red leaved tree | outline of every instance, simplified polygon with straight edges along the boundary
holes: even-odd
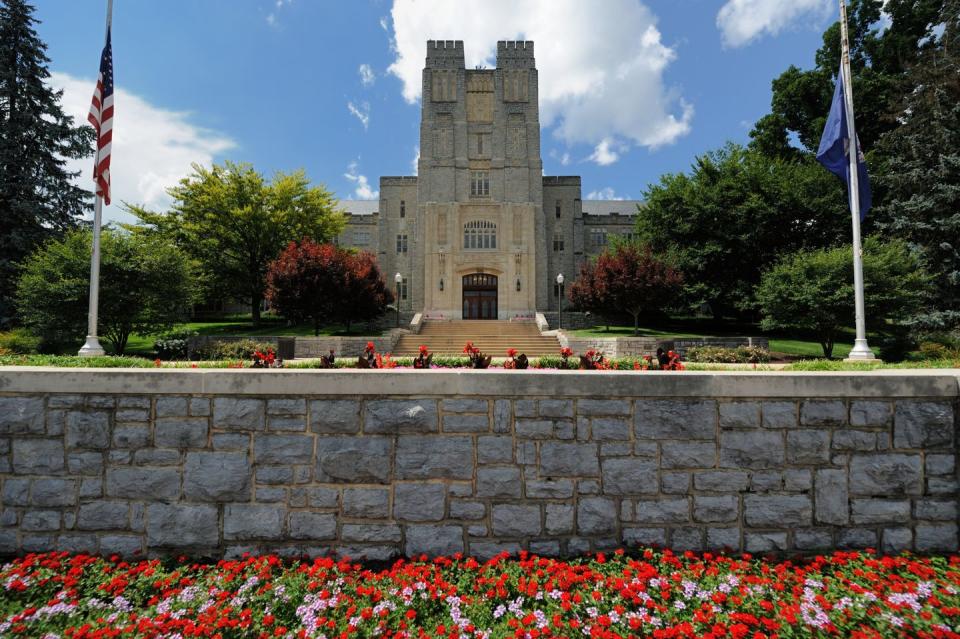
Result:
[[[679,272],[653,254],[651,247],[625,243],[617,245],[612,251],[605,251],[594,261],[583,265],[580,275],[571,288],[571,300],[579,307],[602,313],[626,312],[634,318],[634,335],[638,334],[639,317],[642,312],[661,309],[668,305],[679,292],[682,284],[682,278]]]
[[[344,251],[331,244],[318,244],[307,238],[299,242],[291,242],[269,266],[266,277],[267,287],[266,296],[271,305],[284,317],[298,323],[312,320],[316,336],[322,322],[333,320],[333,311],[343,292],[345,283]]]
[[[367,251],[354,254],[347,253],[344,263],[345,269],[344,287],[337,299],[337,304],[333,314],[345,324],[349,334],[351,321],[364,321],[374,319],[383,314],[394,299],[393,295],[387,287],[379,269],[374,255]]]

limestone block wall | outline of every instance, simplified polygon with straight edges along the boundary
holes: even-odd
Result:
[[[764,337],[720,337],[686,338],[628,337],[582,337],[561,331],[559,338],[561,345],[570,347],[576,353],[583,353],[591,349],[603,352],[607,357],[632,357],[649,355],[654,356],[658,348],[677,351],[682,358],[686,358],[687,349],[704,346],[715,346],[729,348],[736,348],[740,346],[757,346],[765,349],[769,349],[769,340]]]
[[[565,554],[640,544],[666,544],[677,549],[805,552],[863,547],[924,552],[957,550],[957,377],[935,373],[585,373],[569,371],[352,371],[168,369],[105,370],[4,368],[0,370],[0,554],[59,550],[125,554],[181,552],[217,556],[266,551],[295,555],[335,554],[382,559],[402,554],[463,552],[485,557],[502,550]]]

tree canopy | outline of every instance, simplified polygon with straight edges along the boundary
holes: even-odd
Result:
[[[20,262],[45,240],[75,226],[83,214],[89,210],[91,193],[74,183],[78,173],[67,170],[67,161],[92,156],[94,133],[92,127],[75,124],[73,118],[65,114],[61,106],[62,91],[55,91],[48,85],[50,76],[45,44],[37,37],[33,6],[22,0],[1,0],[0,5],[0,324],[9,321],[13,310],[12,299]]]
[[[193,173],[169,191],[175,202],[167,213],[152,212],[140,207],[129,207],[142,225],[133,230],[157,233],[172,240],[198,264],[208,296],[228,294],[250,302],[253,321],[257,325],[266,288],[265,276],[269,265],[290,242],[308,238],[321,243],[330,240],[342,230],[346,218],[337,208],[334,196],[322,186],[311,186],[303,171],[276,174],[269,182],[250,165],[229,162],[208,168],[193,164]]]

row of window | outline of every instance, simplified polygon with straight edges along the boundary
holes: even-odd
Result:
[[[469,222],[464,225],[463,248],[472,250],[497,249],[497,231],[495,223],[487,221],[478,220]],[[596,248],[605,247],[608,243],[608,234],[606,229],[591,229],[590,233],[592,246]],[[557,230],[553,236],[553,252],[565,252],[565,237],[563,231]],[[408,253],[408,234],[397,234],[396,239],[396,253]],[[357,232],[354,236],[356,245],[365,245],[369,243],[369,232]],[[621,235],[626,241],[632,241],[635,233],[629,232]],[[358,239],[358,236],[363,238],[362,242]]]

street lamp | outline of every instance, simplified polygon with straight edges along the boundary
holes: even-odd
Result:
[[[396,286],[396,325],[399,329],[400,323],[400,293],[401,285],[403,278],[400,272],[397,272],[394,278]]]
[[[559,291],[558,302],[558,330],[562,329],[562,303],[564,295],[563,292],[564,277],[562,273],[559,273],[556,278],[556,282],[558,286]]]

